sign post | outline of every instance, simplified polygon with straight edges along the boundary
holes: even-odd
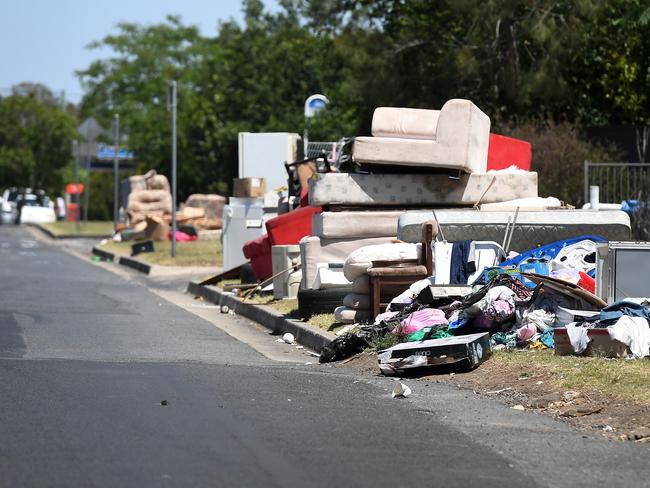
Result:
[[[170,81],[169,90],[169,108],[172,114],[172,233],[171,256],[174,259],[176,255],[176,234],[177,230],[176,213],[177,189],[177,133],[176,121],[177,113],[177,84],[176,80]]]
[[[78,128],[78,132],[81,134],[85,141],[83,154],[84,158],[84,165],[86,169],[86,182],[84,194],[84,223],[87,224],[88,216],[89,197],[90,187],[90,160],[94,155],[90,148],[97,145],[95,143],[100,134],[105,132],[104,130],[94,118],[90,117],[85,120]]]
[[[75,172],[75,183],[78,188],[79,186],[79,140],[75,139],[72,144],[72,149],[74,162]],[[80,195],[81,194],[77,193],[75,199],[76,206],[75,225],[77,233],[80,233],[80,214],[79,209],[80,203]]]
[[[113,166],[114,176],[114,210],[113,214],[114,226],[114,233],[117,232],[119,206],[118,202],[119,194],[119,139],[120,135],[119,118],[119,114],[115,114],[113,120],[114,152]]]
[[[304,157],[308,159],[308,128],[309,120],[319,111],[325,109],[329,101],[323,94],[313,94],[306,99],[304,106],[305,128],[304,127],[303,139]]]

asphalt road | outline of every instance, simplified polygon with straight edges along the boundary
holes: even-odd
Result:
[[[175,281],[167,285],[126,278],[64,252],[58,246],[36,239],[26,229],[0,225],[0,486],[117,486],[358,487],[443,486],[447,487],[596,486],[649,486],[648,445],[603,441],[541,416],[516,411],[445,384],[417,382],[413,396],[405,400],[390,399],[392,381],[316,364],[308,365],[298,356],[291,362],[277,362],[224,332],[237,319],[217,312],[209,321],[160,297],[162,291],[181,286]]]

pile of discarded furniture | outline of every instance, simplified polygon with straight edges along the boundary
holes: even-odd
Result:
[[[367,346],[373,337],[392,334],[401,344],[378,355],[383,372],[397,371],[436,363],[422,359],[438,355],[421,352],[437,340],[460,353],[439,354],[449,363],[456,357],[477,366],[493,347],[553,347],[557,344],[572,344],[570,352],[585,353],[595,330],[621,329],[610,336],[625,345],[620,349],[608,346],[607,354],[648,353],[634,341],[620,341],[624,328],[632,335],[628,321],[618,327],[605,315],[614,300],[604,298],[602,275],[607,260],[597,258],[618,241],[630,240],[630,218],[625,212],[576,209],[552,197],[538,195],[538,174],[530,170],[532,156],[530,143],[490,133],[490,118],[469,100],[453,99],[438,110],[377,107],[372,120],[372,136],[355,138],[352,153],[355,172],[311,172],[298,209],[260,222],[268,231],[243,245],[243,253],[251,262],[258,281],[283,285],[276,298],[297,295],[302,315],[326,312],[335,314],[337,321],[350,324],[320,359],[339,359]],[[572,338],[579,334],[583,339],[577,348]],[[290,275],[294,286],[285,286]],[[465,344],[458,336],[470,338]]]
[[[172,219],[172,198],[169,181],[166,176],[159,174],[153,169],[142,175],[134,175],[125,180],[122,185],[125,202],[125,221],[120,224],[117,235],[122,240],[130,240],[147,239],[155,241],[168,240],[171,235],[170,227]],[[200,230],[212,230],[221,229],[225,197],[214,194],[192,194],[176,213],[176,219],[180,229],[177,233],[177,240],[193,240],[197,238]]]

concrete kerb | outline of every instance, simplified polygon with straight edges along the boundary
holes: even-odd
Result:
[[[128,267],[142,273],[146,274],[150,274],[152,269],[152,265],[148,264],[136,259],[130,257],[124,256],[119,256],[118,264]]]
[[[143,262],[133,258],[125,256],[119,256],[117,262],[118,264],[132,269],[141,273],[149,275],[152,270],[152,265]],[[104,259],[114,262],[117,256],[113,253],[101,249],[96,246],[92,247],[92,254]]]
[[[101,249],[93,245],[92,250],[92,254],[101,258],[107,261],[114,262],[115,256],[115,254]]]
[[[319,352],[336,337],[334,334],[320,330],[298,321],[288,319],[278,312],[267,306],[245,303],[239,298],[221,291],[213,287],[202,286],[196,281],[190,281],[186,290],[193,295],[202,297],[203,299],[220,306],[226,305],[234,312],[258,323],[275,333],[279,334],[290,333],[294,335],[296,341],[303,346],[313,350]]]

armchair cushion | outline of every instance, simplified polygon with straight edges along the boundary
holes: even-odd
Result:
[[[453,99],[446,102],[440,111],[404,108],[378,107],[373,116],[373,137],[359,137],[354,141],[353,158],[357,163],[445,168],[471,173],[486,171],[490,124],[490,118],[470,101],[461,99]]]

